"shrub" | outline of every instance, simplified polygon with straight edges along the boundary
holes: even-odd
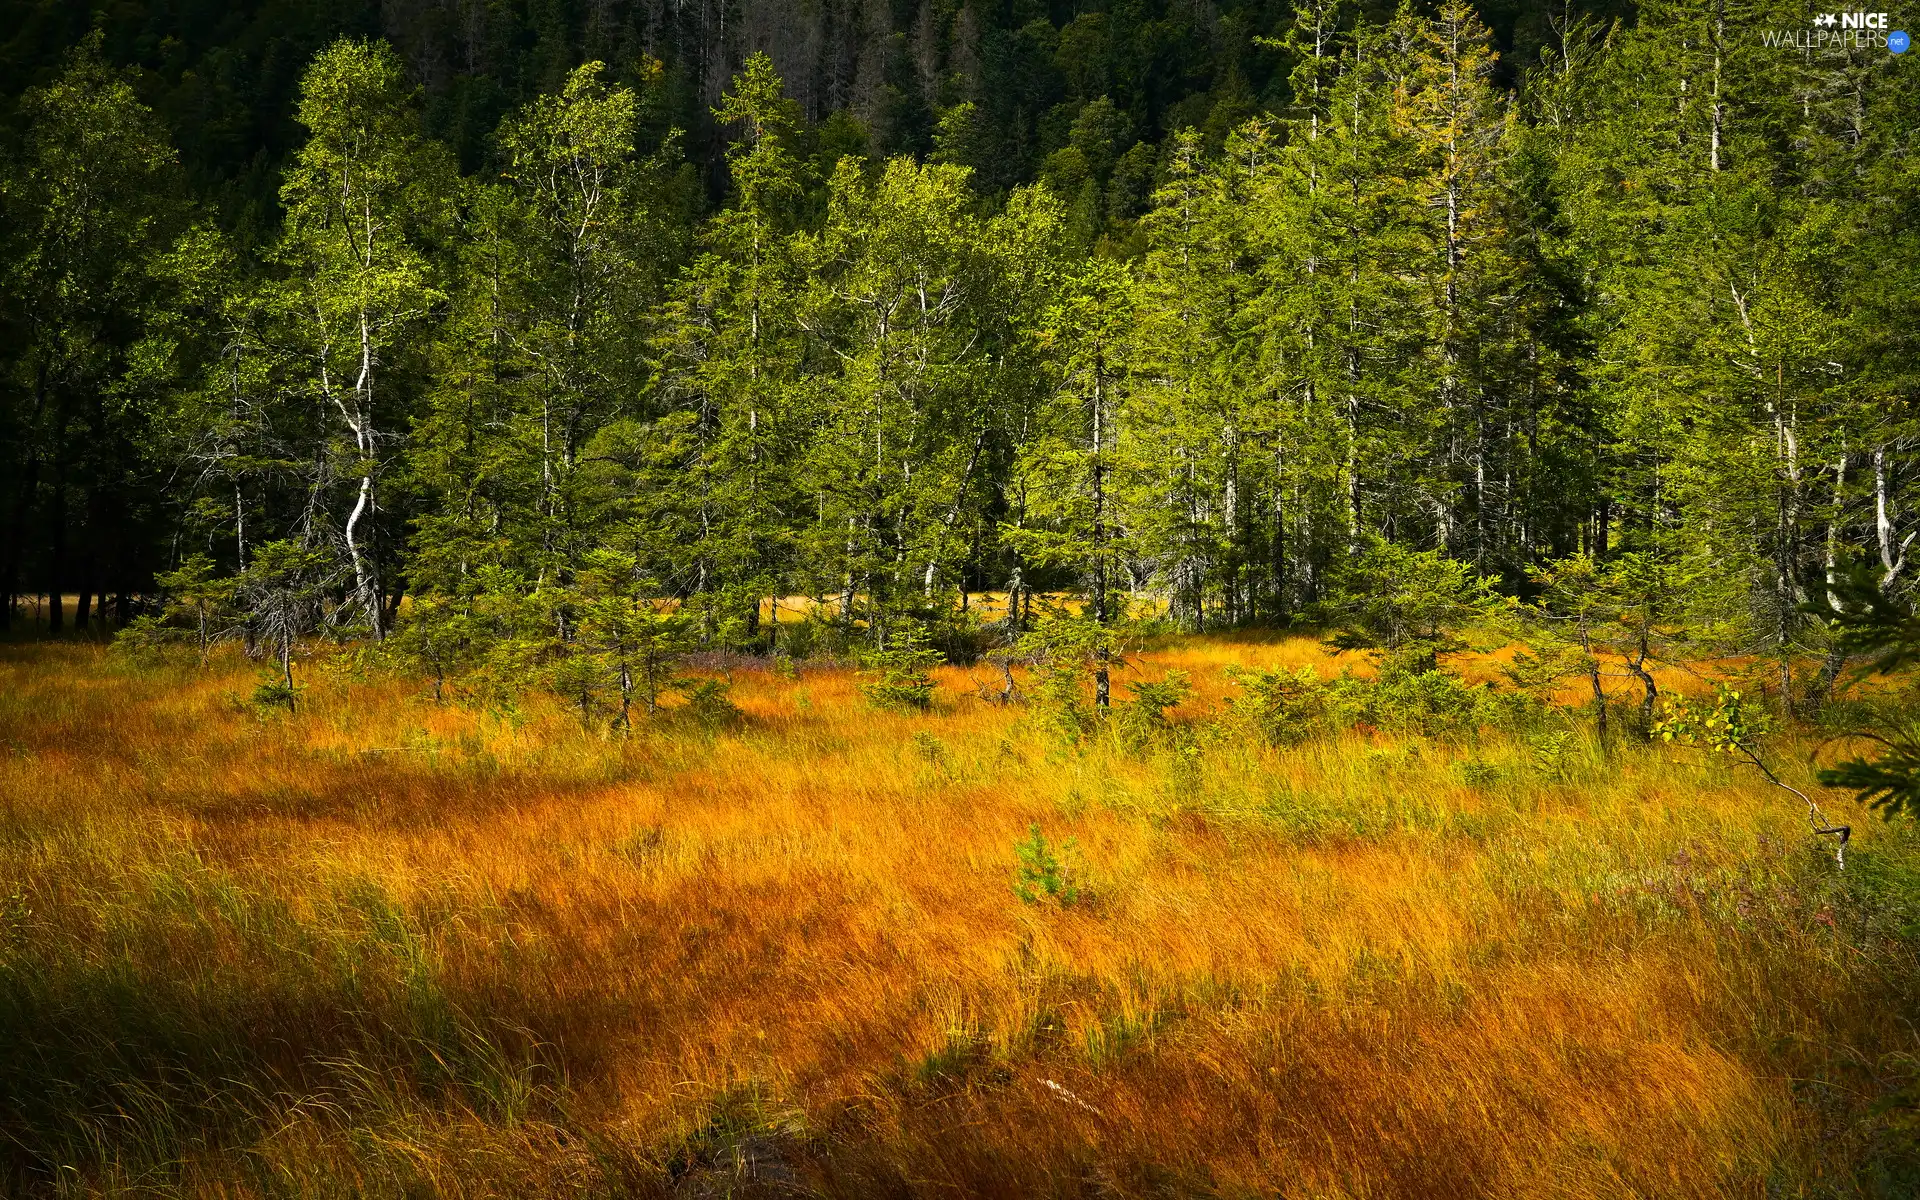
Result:
[[[1335,723],[1342,725],[1368,724],[1397,732],[1432,737],[1458,736],[1501,721],[1506,707],[1501,696],[1485,685],[1472,685],[1442,670],[1421,673],[1384,675],[1372,681],[1346,674],[1326,685],[1326,709]]]
[[[1535,767],[1548,778],[1557,780],[1564,777],[1567,757],[1572,736],[1571,730],[1542,732],[1527,739],[1527,744]]]
[[[449,682],[466,669],[476,650],[473,620],[467,606],[450,597],[427,597],[415,601],[405,619],[386,644],[386,651],[399,659],[423,669],[431,679],[435,703],[444,702]]]
[[[1241,690],[1241,694],[1230,701],[1231,711],[1261,739],[1271,745],[1293,744],[1303,740],[1327,720],[1329,688],[1313,668],[1304,666],[1291,673],[1280,668],[1248,669],[1235,666],[1227,669],[1226,674]]]
[[[1041,721],[1071,744],[1077,745],[1095,728],[1099,718],[1106,715],[1101,706],[1111,673],[1128,665],[1124,647],[1124,630],[1049,607],[1038,626],[1020,637],[1012,651],[1013,661],[1028,662],[1035,675],[1032,699]],[[1086,695],[1088,683],[1095,685],[1092,704]]]
[[[931,707],[935,685],[929,673],[930,669],[942,661],[942,654],[927,645],[925,632],[916,626],[901,631],[886,647],[870,650],[864,657],[864,673],[870,677],[860,685],[862,693],[875,707],[924,711]]]
[[[1030,825],[1029,838],[1016,844],[1015,851],[1018,862],[1014,892],[1024,902],[1030,904],[1052,901],[1063,907],[1071,906],[1083,899],[1083,893],[1070,868],[1063,865],[1043,836],[1039,824]],[[1074,839],[1068,839],[1061,850],[1071,858],[1075,849]]]
[[[1170,725],[1165,710],[1181,705],[1192,693],[1193,688],[1186,673],[1170,670],[1160,682],[1139,681],[1129,685],[1130,696],[1116,711],[1113,725],[1115,733],[1124,746],[1133,749],[1141,748],[1167,731]]]
[[[1070,744],[1077,745],[1095,728],[1096,720],[1093,707],[1084,696],[1084,671],[1078,663],[1055,658],[1043,658],[1035,661],[1031,702],[1039,721]]]
[[[1128,685],[1131,695],[1127,703],[1129,709],[1139,713],[1150,723],[1163,726],[1167,723],[1166,710],[1180,705],[1192,694],[1193,688],[1186,673],[1179,671],[1168,671],[1164,678],[1157,682],[1142,681]]]
[[[820,649],[824,640],[822,634],[831,628],[817,613],[810,610],[800,620],[777,625],[773,640],[777,653],[794,660],[810,657]]]
[[[913,734],[911,742],[918,756],[924,761],[933,766],[944,769],[948,760],[948,751],[945,743],[934,735],[924,730],[918,730]]]
[[[548,664],[543,674],[547,688],[574,711],[584,730],[593,730],[603,714],[610,711],[602,693],[606,678],[598,665],[585,655],[566,655],[555,659]]]
[[[1471,787],[1483,787],[1496,782],[1501,778],[1502,773],[1499,768],[1478,758],[1463,759],[1459,765],[1462,782]]]
[[[686,693],[687,700],[684,710],[688,716],[703,728],[714,730],[738,724],[744,717],[742,710],[732,702],[728,694],[732,684],[721,680],[707,679],[694,684]]]
[[[1383,727],[1434,737],[1463,734],[1479,727],[1489,715],[1486,702],[1492,690],[1484,685],[1470,685],[1453,675],[1437,671],[1382,677],[1373,687],[1372,705],[1375,722]]]
[[[167,625],[162,617],[151,614],[143,614],[132,619],[115,634],[112,644],[116,652],[132,656],[136,659],[159,657],[166,649],[180,642],[179,631]]]
[[[1374,541],[1341,574],[1332,611],[1344,624],[1331,640],[1338,650],[1369,649],[1383,653],[1382,674],[1404,672],[1418,674],[1434,671],[1438,655],[1460,648],[1455,632],[1487,616],[1496,606],[1489,581],[1474,576],[1471,565],[1449,558],[1437,551],[1418,551],[1384,541]]]
[[[928,632],[930,645],[949,663],[964,666],[974,664],[988,651],[993,639],[973,609],[957,612],[944,608],[935,608],[920,614],[919,618]]]
[[[305,690],[305,685],[293,682],[273,669],[268,669],[261,676],[250,698],[251,703],[263,709],[285,707],[290,714],[295,712],[299,693]]]
[[[245,615],[235,604],[240,579],[215,576],[213,562],[201,553],[187,558],[178,569],[158,573],[155,578],[163,597],[160,613],[137,616],[115,638],[116,645],[133,653],[154,653],[171,644],[188,641],[195,646],[201,665],[205,665],[213,645],[236,636],[245,628]]]

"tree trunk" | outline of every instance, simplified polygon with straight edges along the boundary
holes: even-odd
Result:
[[[98,495],[90,486],[84,506],[84,522],[81,531],[80,578],[74,617],[75,632],[86,633],[93,608],[96,584],[98,531],[100,527]]]
[[[67,525],[66,501],[63,470],[57,470],[52,493],[52,506],[49,520],[51,540],[47,585],[49,600],[48,633],[56,635],[64,631],[63,597],[62,590],[66,575]]]
[[[74,615],[74,630],[82,634],[88,631],[90,618],[92,614],[94,596],[93,583],[95,564],[94,556],[90,548],[82,552],[80,568],[80,580]]]
[[[1599,738],[1604,744],[1608,731],[1608,716],[1605,696],[1600,673],[1596,662],[1587,672],[1594,699],[1596,731]]]
[[[29,459],[12,507],[11,519],[5,533],[5,556],[0,571],[0,628],[10,629],[16,612],[22,563],[22,536],[27,527],[27,516],[37,489],[38,461],[36,457]]]
[[[1818,713],[1831,698],[1835,686],[1851,657],[1836,649],[1830,649],[1824,658],[1819,670],[1809,685],[1801,707],[1803,713],[1809,716]]]
[[[1872,455],[1875,495],[1875,523],[1879,554],[1884,572],[1883,585],[1891,585],[1904,569],[1907,561],[1907,552],[1916,535],[1911,532],[1895,546],[1896,528],[1888,493],[1887,447],[1882,445],[1875,447]]]
[[[1653,717],[1657,694],[1657,688],[1653,675],[1643,667],[1647,656],[1643,649],[1639,659],[1626,661],[1627,669],[1639,680],[1643,688],[1643,696],[1639,711],[1639,720],[1640,732],[1643,737],[1650,736],[1653,726]]]
[[[1091,478],[1093,509],[1093,544],[1095,559],[1093,578],[1093,613],[1096,623],[1104,630],[1109,620],[1107,595],[1109,587],[1106,539],[1104,456],[1104,364],[1096,357],[1094,385],[1092,433],[1093,448]],[[1095,675],[1095,707],[1103,712],[1110,707],[1110,676],[1106,646],[1103,640],[1096,652]]]

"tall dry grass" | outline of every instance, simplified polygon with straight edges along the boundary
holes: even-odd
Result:
[[[1313,642],[1212,639],[1161,645],[1136,670],[1189,669],[1201,686],[1184,734],[1143,750],[1063,746],[947,668],[934,714],[874,712],[843,670],[735,671],[744,724],[715,732],[673,719],[607,740],[534,699],[506,712],[438,705],[407,680],[323,670],[294,719],[249,707],[250,667],[135,664],[88,645],[0,648],[0,1191],[8,1195],[376,1196],[912,1196],[1669,1197],[1906,1195],[1916,1183],[1900,1090],[1914,1081],[1920,838],[1851,811],[1859,833],[1843,874],[1790,799],[1719,761],[1684,750],[1490,733],[1457,743],[1347,733],[1273,750],[1203,722],[1226,692],[1223,665],[1318,661]],[[1015,844],[1036,823],[1092,895],[1073,907],[1025,904],[1014,895]],[[1805,757],[1788,745],[1781,770],[1803,779]]]

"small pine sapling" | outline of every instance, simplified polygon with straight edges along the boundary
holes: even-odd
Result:
[[[1311,666],[1303,666],[1292,672],[1279,668],[1247,668],[1229,666],[1225,673],[1242,691],[1229,702],[1230,710],[1263,741],[1271,745],[1286,745],[1304,740],[1316,725],[1325,721],[1329,702],[1328,686]]]
[[[411,605],[405,622],[386,643],[389,652],[425,671],[431,680],[435,703],[444,703],[449,683],[467,667],[474,654],[476,639],[471,606],[463,597],[428,596],[416,599]]]
[[[697,724],[710,731],[737,725],[744,718],[744,713],[729,697],[731,683],[715,679],[705,679],[694,683],[687,692],[684,710]]]
[[[1382,679],[1438,672],[1440,656],[1465,648],[1457,632],[1490,616],[1495,605],[1490,582],[1475,576],[1471,564],[1453,560],[1436,551],[1418,551],[1377,539],[1344,571],[1332,612],[1343,624],[1329,640],[1335,651],[1368,650],[1376,655]]]
[[[1069,908],[1083,899],[1083,891],[1070,868],[1064,865],[1044,837],[1038,824],[1030,824],[1029,838],[1016,844],[1015,851],[1018,862],[1014,887],[1015,894],[1026,904],[1052,902]],[[1070,859],[1076,848],[1075,840],[1067,839],[1060,851]]]
[[[324,550],[289,540],[279,540],[260,546],[247,570],[240,576],[237,594],[251,616],[254,643],[277,664],[257,686],[253,700],[264,707],[284,704],[290,715],[297,710],[297,696],[302,687],[295,682],[292,665],[300,639],[320,625],[324,597],[332,581],[328,576],[331,560]]]
[[[943,656],[928,645],[925,631],[917,627],[908,627],[897,634],[886,646],[869,651],[864,657],[863,672],[867,677],[860,687],[862,693],[875,707],[920,711],[931,709],[935,685],[930,673],[931,668],[943,661]]]
[[[1128,685],[1129,697],[1120,705],[1113,723],[1114,732],[1123,745],[1131,749],[1139,749],[1160,738],[1171,729],[1166,710],[1178,706],[1191,696],[1194,688],[1185,672],[1169,671],[1161,681],[1138,681]]]
[[[238,634],[245,626],[244,616],[236,610],[234,602],[240,579],[216,575],[212,560],[202,553],[189,557],[175,570],[158,573],[154,578],[165,600],[160,614],[138,617],[121,631],[115,642],[133,649],[156,649],[168,643],[189,638],[195,646],[201,667],[207,664],[213,646]]]
[[[1035,675],[1032,702],[1043,720],[1071,744],[1078,745],[1108,713],[1100,684],[1112,671],[1127,666],[1122,630],[1093,619],[1050,608],[1035,627],[1020,637],[1013,648],[1013,660],[1026,662]],[[1093,686],[1093,702],[1089,704],[1086,693],[1090,682]]]

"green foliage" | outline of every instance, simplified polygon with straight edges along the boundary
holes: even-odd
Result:
[[[1810,826],[1815,834],[1837,836],[1836,860],[1845,867],[1845,848],[1851,836],[1851,827],[1833,824],[1809,795],[1782,781],[1762,754],[1762,742],[1774,729],[1765,711],[1753,708],[1739,690],[1717,683],[1712,704],[1704,704],[1687,698],[1669,699],[1662,717],[1653,727],[1654,735],[1664,742],[1696,745],[1754,767],[1774,786],[1794,795],[1805,803]]]
[[[1230,701],[1230,710],[1267,744],[1279,746],[1303,741],[1325,725],[1331,690],[1312,667],[1304,666],[1290,672],[1282,668],[1243,668],[1230,665],[1225,673],[1242,691]]]
[[[77,573],[65,547],[108,558],[103,568],[133,575],[121,586],[141,590],[152,567],[172,559],[170,514],[182,487],[169,453],[168,395],[212,348],[200,331],[178,327],[168,317],[184,301],[173,248],[192,239],[185,182],[162,120],[140,100],[132,77],[104,63],[102,37],[91,32],[37,76],[14,76],[7,157],[0,167],[0,461],[9,530],[0,566],[0,625],[11,624],[18,593],[57,573],[51,590],[81,590],[96,582]],[[57,594],[48,617],[52,632],[63,628]]]
[[[751,54],[708,112],[673,64],[621,52],[596,19],[539,45],[593,47],[457,101],[438,90],[492,52],[486,37],[451,58],[420,49],[441,35],[400,22],[399,45],[303,32],[300,87],[284,157],[247,166],[250,181],[277,177],[285,224],[251,218],[242,237],[191,226],[187,181],[142,95],[166,94],[207,39],[140,36],[171,51],[124,79],[91,42],[24,96],[6,183],[0,470],[16,531],[0,563],[9,594],[111,591],[128,611],[176,540],[207,554],[206,579],[244,578],[260,546],[288,541],[327,552],[305,629],[385,639],[434,685],[491,697],[546,679],[590,722],[625,728],[676,690],[673,662],[692,649],[859,654],[916,625],[956,664],[985,648],[979,592],[1000,593],[995,635],[1026,635],[1037,596],[1067,596],[1090,625],[1117,630],[1135,605],[1175,630],[1325,620],[1337,645],[1377,656],[1378,685],[1341,685],[1357,720],[1441,731],[1534,720],[1562,679],[1584,677],[1603,734],[1614,688],[1637,692],[1642,733],[1654,724],[1657,668],[1709,652],[1769,665],[1789,704],[1825,698],[1851,655],[1881,656],[1901,616],[1843,565],[1873,560],[1893,592],[1907,580],[1914,497],[1910,296],[1920,285],[1910,160],[1897,141],[1920,115],[1892,60],[1846,67],[1720,38],[1697,6],[1654,6],[1604,37],[1569,14],[1509,92],[1486,23],[1459,1],[1378,13],[1314,1],[1259,18],[1255,52],[1198,93],[1115,66],[1133,17],[979,12],[912,37],[944,70],[893,81],[870,109],[811,121],[815,83],[786,85],[768,54]],[[1137,708],[1111,695],[1118,648],[1027,644],[1037,710],[1071,740]],[[1531,643],[1496,694],[1431,679],[1465,635],[1502,617]],[[192,624],[200,647],[241,622],[200,612],[142,623],[128,645]],[[917,708],[928,692],[911,667],[878,669],[879,703]],[[996,48],[947,58],[962,25]],[[806,622],[762,624],[802,596]],[[1255,719],[1268,738],[1303,718]]]
[[[1040,721],[1065,741],[1077,745],[1094,730],[1105,715],[1100,691],[1109,672],[1126,666],[1125,631],[1084,616],[1049,608],[1036,626],[1016,639],[1011,659],[1028,664],[1035,680],[1029,699]]]
[[[444,702],[450,683],[471,669],[478,650],[479,636],[470,606],[453,597],[427,596],[416,600],[408,612],[406,620],[389,640],[387,650],[402,661],[424,671],[432,681],[435,702]]]
[[[702,728],[711,732],[736,726],[744,720],[744,713],[729,697],[730,683],[722,680],[704,679],[693,683],[686,693],[685,714]]]
[[[1085,672],[1077,663],[1047,656],[1035,660],[1032,668],[1035,681],[1027,698],[1041,724],[1069,744],[1077,745],[1097,727],[1098,718],[1087,698]]]
[[[1063,908],[1072,906],[1088,898],[1070,865],[1064,865],[1044,837],[1038,823],[1030,825],[1029,838],[1015,844],[1016,866],[1014,892],[1026,904],[1051,903]],[[1076,848],[1074,839],[1069,838],[1060,848],[1071,863]]]
[[[302,639],[319,628],[326,616],[324,601],[332,583],[333,560],[326,549],[284,539],[258,546],[250,564],[238,579],[237,596],[249,615],[249,631],[255,645],[278,665],[277,679],[269,675],[255,691],[256,702],[266,705],[284,704],[291,715],[295,711],[300,687],[294,679],[293,664]]]
[[[579,598],[571,656],[597,670],[617,697],[616,729],[630,731],[633,703],[637,700],[649,716],[655,714],[665,693],[686,686],[676,674],[677,665],[692,646],[692,620],[682,612],[665,610],[638,585],[638,566],[630,556],[600,550],[587,556],[587,565],[578,577],[575,591]]]
[[[1886,819],[1903,814],[1910,816],[1920,814],[1920,730],[1888,723],[1870,736],[1881,747],[1872,759],[1850,759],[1817,771],[1817,779],[1824,786],[1853,792],[1856,800],[1879,812]]]
[[[1161,681],[1136,681],[1127,685],[1130,695],[1119,705],[1113,706],[1112,727],[1115,736],[1124,747],[1137,750],[1164,739],[1172,728],[1166,711],[1178,706],[1191,696],[1194,689],[1186,672],[1169,671]]]
[[[1533,648],[1517,650],[1510,661],[1502,666],[1501,673],[1516,691],[1545,703],[1550,702],[1564,680],[1598,670],[1598,661],[1575,645],[1557,644],[1549,639],[1538,639],[1529,643]]]
[[[1436,670],[1382,674],[1376,681],[1344,676],[1330,684],[1333,708],[1346,722],[1428,737],[1445,738],[1467,736],[1484,725],[1500,723],[1505,714],[1494,692],[1485,685],[1469,685],[1456,676]]]
[[[863,673],[868,677],[860,686],[861,693],[876,707],[918,711],[925,711],[932,707],[935,685],[929,672],[944,657],[928,645],[926,631],[916,626],[909,626],[896,631],[886,646],[870,650],[862,655]]]
[[[1137,681],[1128,685],[1130,694],[1125,707],[1150,725],[1163,726],[1167,723],[1166,710],[1178,706],[1191,696],[1194,690],[1187,673],[1179,671],[1168,671],[1161,681]]]
[[[604,674],[590,658],[563,654],[552,661],[543,674],[547,688],[573,710],[583,729],[591,730],[597,726],[601,717],[610,711],[606,697]]]
[[[947,745],[940,739],[926,730],[917,730],[910,741],[916,754],[929,765],[945,769],[949,760],[949,751]]]
[[[1816,777],[1823,786],[1853,791],[1856,799],[1890,819],[1897,814],[1920,815],[1920,721],[1916,721],[1911,700],[1869,706],[1868,719],[1840,736],[1845,740],[1864,741],[1879,747],[1873,758],[1850,758],[1818,771]],[[1857,568],[1838,581],[1831,592],[1836,610],[1828,613],[1837,629],[1835,640],[1841,652],[1873,656],[1868,670],[1884,675],[1920,659],[1920,622],[1907,601],[1889,594],[1887,577]]]
[[[450,220],[453,168],[445,149],[424,137],[404,66],[387,43],[342,40],[318,55],[302,80],[297,118],[309,133],[281,187],[288,228],[272,256],[283,277],[266,295],[267,343],[286,360],[289,382],[314,396],[327,423],[324,444],[351,483],[341,505],[340,543],[352,573],[350,604],[358,621],[378,639],[390,624],[388,581],[396,552],[375,517],[382,502],[388,460],[381,446],[403,424],[404,389],[396,387],[434,308],[444,300],[430,246]]]
[[[1379,652],[1383,678],[1436,672],[1437,656],[1463,647],[1456,634],[1465,626],[1488,617],[1495,603],[1489,581],[1475,577],[1470,564],[1448,559],[1436,551],[1419,551],[1377,540],[1347,567],[1333,610],[1346,624],[1330,641],[1338,650],[1369,649]]]
[[[192,643],[203,667],[213,646],[244,631],[245,615],[234,606],[240,581],[234,578],[219,576],[210,557],[193,554],[176,569],[155,574],[162,600],[160,614],[139,617],[116,635],[116,643],[135,650],[155,649],[184,639]]]
[[[1920,659],[1920,615],[1916,615],[1911,605],[1890,594],[1881,573],[1863,563],[1851,566],[1829,589],[1828,606],[1808,605],[1808,611],[1831,621],[1836,649],[1847,655],[1872,656],[1867,669],[1878,674],[1889,674]]]
[[[1569,754],[1574,736],[1572,731],[1565,730],[1549,731],[1540,732],[1529,737],[1526,742],[1533,765],[1550,779],[1564,779]]]
[[[1484,684],[1472,685],[1443,670],[1383,670],[1369,680],[1349,673],[1324,681],[1312,667],[1293,670],[1229,668],[1228,675],[1242,690],[1230,700],[1230,711],[1239,722],[1267,745],[1293,745],[1338,727],[1380,729],[1432,738],[1467,738],[1482,728],[1495,727],[1521,732],[1534,728],[1547,710],[1543,700],[1522,691],[1503,692]]]
[[[1603,564],[1583,554],[1531,569],[1530,578],[1541,590],[1535,603],[1518,610],[1516,623],[1535,651],[1531,661],[1514,664],[1535,690],[1542,690],[1555,672],[1585,675],[1590,684],[1598,729],[1605,734],[1607,705],[1601,655],[1611,656],[1642,690],[1639,719],[1642,734],[1654,737],[1654,708],[1658,691],[1651,667],[1658,662],[1675,662],[1689,649],[1688,610],[1698,598],[1689,596],[1689,588],[1699,582],[1681,570],[1672,555],[1634,550]]]
[[[263,709],[285,708],[290,715],[295,713],[298,697],[306,685],[292,682],[286,677],[269,670],[263,674],[250,696],[251,703]]]
[[[1662,718],[1654,725],[1653,734],[1662,741],[1701,745],[1715,753],[1730,754],[1751,750],[1758,739],[1773,731],[1765,711],[1754,709],[1740,691],[1717,684],[1712,704],[1705,704],[1683,697],[1668,700]]]

